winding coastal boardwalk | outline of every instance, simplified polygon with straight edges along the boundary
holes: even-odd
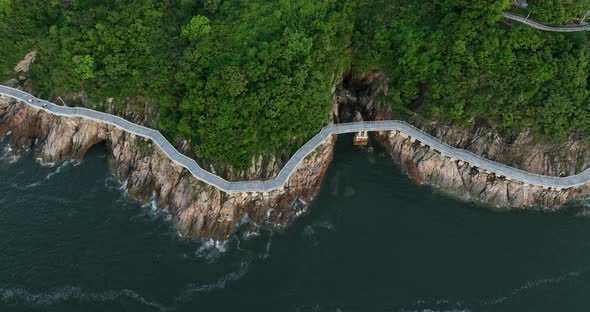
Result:
[[[128,132],[151,140],[174,162],[190,171],[195,178],[229,193],[244,192],[267,192],[283,188],[300,163],[330,136],[345,133],[355,133],[361,131],[398,131],[426,145],[453,160],[460,160],[480,169],[522,183],[555,189],[565,189],[579,186],[590,182],[590,168],[579,174],[566,177],[554,177],[535,174],[504,165],[484,158],[465,150],[454,148],[434,137],[402,121],[380,121],[349,123],[326,126],[316,135],[296,152],[283,168],[275,179],[262,181],[231,182],[203,169],[192,159],[178,152],[162,134],[158,131],[135,124],[116,116],[84,108],[60,106],[44,100],[36,98],[30,94],[20,90],[0,85],[0,94],[24,102],[33,108],[42,110],[55,115],[70,117],[79,117],[109,124]],[[505,18],[523,23],[539,30],[557,32],[563,32],[586,31],[590,30],[590,25],[572,26],[547,26],[515,14],[504,12]]]
[[[262,181],[230,182],[201,168],[194,160],[178,152],[160,132],[130,122],[122,118],[105,113],[83,108],[60,106],[44,100],[38,99],[26,92],[5,86],[0,86],[0,95],[4,95],[26,103],[30,106],[56,115],[68,117],[80,117],[109,124],[136,135],[152,140],[171,160],[190,171],[195,178],[216,187],[225,192],[231,193],[240,192],[267,192],[280,189],[285,185],[301,161],[332,135],[365,131],[399,131],[439,152],[443,155],[453,160],[460,160],[480,169],[509,179],[527,184],[556,189],[572,188],[590,182],[590,168],[579,174],[567,177],[558,177],[544,176],[527,172],[486,159],[465,150],[454,148],[434,137],[402,121],[380,121],[348,123],[326,126],[315,136],[297,151],[282,169],[277,177],[272,180]]]
[[[530,19],[526,17],[522,16],[512,13],[507,12],[503,12],[504,17],[507,19],[516,21],[522,23],[539,30],[553,32],[569,32],[590,31],[590,24],[586,25],[571,25],[555,26],[545,25]]]

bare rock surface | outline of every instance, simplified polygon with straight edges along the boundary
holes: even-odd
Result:
[[[26,105],[4,97],[0,97],[0,137],[9,134],[8,143],[14,148],[14,152],[20,152],[32,148],[35,156],[47,163],[53,163],[71,159],[80,159],[94,144],[105,143],[110,151],[109,165],[116,177],[122,181],[126,181],[130,196],[135,199],[147,201],[155,199],[159,208],[167,208],[179,232],[183,235],[194,237],[206,237],[222,241],[227,239],[241,223],[250,231],[255,231],[260,226],[266,224],[276,227],[284,227],[307,209],[307,204],[318,192],[324,174],[332,158],[334,139],[328,140],[315,152],[308,156],[293,175],[284,189],[266,193],[225,193],[194,178],[188,171],[174,163],[149,141],[106,124],[78,118],[70,118],[57,116],[33,109]],[[261,161],[255,158],[253,162],[254,174],[262,168]]]
[[[556,208],[568,201],[579,196],[590,193],[590,185],[585,185],[581,187],[561,190],[551,189],[525,184],[515,181],[511,181],[471,166],[459,160],[452,160],[417,142],[411,142],[410,138],[405,138],[392,132],[384,132],[379,135],[383,144],[395,161],[399,163],[408,174],[411,179],[419,183],[433,184],[445,191],[464,197],[478,200],[495,206],[525,208],[530,206]]]
[[[557,207],[574,198],[590,193],[590,185],[573,189],[559,190],[546,189],[538,186],[526,185],[499,177],[491,173],[486,173],[459,161],[453,161],[418,143],[413,143],[407,138],[388,132],[378,134],[379,140],[396,162],[398,162],[413,180],[434,185],[448,192],[494,205],[506,207]],[[468,126],[460,128],[447,125],[437,121],[427,122],[417,119],[412,123],[422,130],[454,147],[466,150],[491,160],[533,173],[550,176],[567,176],[577,174],[590,167],[590,142],[574,135],[559,142],[537,142],[532,132],[526,129],[510,131],[503,131],[483,120],[473,120]],[[401,119],[382,95],[387,95],[387,78],[382,72],[376,71],[358,79],[348,76],[337,90],[338,111],[341,121],[355,120],[360,112],[363,120],[380,120]],[[423,111],[421,95],[410,107],[419,115]]]

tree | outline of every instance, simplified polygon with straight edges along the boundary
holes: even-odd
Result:
[[[190,22],[190,23],[184,26],[181,33],[183,37],[189,40],[193,44],[199,41],[211,31],[210,21],[207,17],[198,15],[193,17]]]
[[[83,80],[88,80],[96,77],[94,73],[95,68],[94,59],[89,55],[80,56],[82,55],[75,55],[72,60],[75,66],[75,71],[79,76]]]
[[[555,24],[563,24],[572,21],[575,17],[586,14],[590,9],[590,0],[528,0],[529,8],[534,18],[546,23]]]
[[[0,0],[0,19],[7,16],[11,13],[12,9],[11,7],[12,1],[13,0]]]

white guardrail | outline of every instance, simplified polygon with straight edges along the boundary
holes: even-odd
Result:
[[[174,162],[190,171],[194,177],[227,193],[242,192],[267,192],[282,188],[287,182],[301,161],[332,135],[365,131],[390,131],[395,130],[403,132],[444,155],[448,157],[466,162],[473,166],[519,182],[551,188],[561,189],[575,187],[588,183],[590,179],[590,168],[579,174],[567,177],[551,177],[531,173],[511,167],[483,158],[468,151],[455,148],[441,141],[402,121],[379,121],[337,124],[324,127],[320,132],[298,150],[281,170],[275,179],[263,181],[230,182],[201,168],[194,160],[178,152],[160,132],[130,122],[120,117],[84,108],[60,106],[44,100],[36,98],[30,94],[20,90],[0,85],[0,94],[22,101],[32,107],[56,115],[68,117],[79,117],[109,124],[128,132],[151,140]],[[545,31],[563,32],[586,31],[590,30],[590,25],[570,26],[547,26],[515,14],[503,12],[505,18],[523,23],[537,29]]]
[[[512,13],[507,12],[503,12],[504,18],[512,20],[522,23],[539,30],[553,32],[571,32],[590,31],[590,25],[569,25],[555,26],[545,25],[530,19],[529,18]]]
[[[428,134],[402,121],[375,121],[337,124],[324,127],[321,131],[298,150],[285,165],[275,179],[263,181],[230,182],[201,168],[194,160],[178,152],[162,134],[158,131],[135,124],[117,116],[85,108],[60,106],[50,102],[36,98],[30,94],[20,90],[0,85],[0,94],[24,102],[33,108],[42,110],[55,115],[70,117],[79,117],[109,124],[128,132],[151,140],[174,162],[190,171],[195,178],[229,193],[242,192],[267,192],[280,189],[285,185],[300,163],[321,144],[332,135],[365,131],[400,131],[415,139],[446,156],[456,160],[461,160],[473,166],[506,178],[528,184],[551,188],[560,189],[576,187],[588,183],[590,179],[590,168],[579,174],[566,177],[554,177],[535,174],[501,164],[482,157],[465,150],[455,148]]]

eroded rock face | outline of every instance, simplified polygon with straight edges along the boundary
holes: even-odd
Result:
[[[590,185],[570,189],[558,190],[523,184],[519,182],[507,180],[492,173],[487,173],[471,166],[464,162],[450,159],[441,155],[427,146],[422,145],[418,142],[411,142],[410,138],[405,138],[393,132],[384,132],[379,135],[384,145],[394,160],[401,164],[404,169],[413,180],[419,183],[426,183],[433,184],[444,190],[458,195],[476,199],[494,205],[505,207],[517,207],[522,208],[530,206],[555,208],[572,199],[581,195],[590,193]]]
[[[269,224],[276,227],[283,227],[291,222],[307,208],[307,204],[318,192],[324,174],[332,158],[334,139],[327,140],[315,153],[308,156],[293,175],[284,189],[266,193],[225,193],[194,178],[188,171],[174,163],[149,141],[109,125],[79,118],[69,118],[52,115],[32,108],[5,97],[0,97],[0,136],[4,136],[10,131],[9,144],[18,152],[32,147],[34,152],[42,161],[51,163],[73,158],[80,159],[93,145],[104,142],[110,149],[109,164],[116,177],[122,181],[127,181],[128,192],[133,198],[146,201],[155,198],[158,207],[167,208],[179,232],[183,235],[195,237],[207,237],[222,241],[228,238],[244,219],[247,231],[255,231],[261,224]]]
[[[552,176],[567,176],[577,174],[590,167],[590,144],[573,136],[558,143],[549,143],[539,144],[534,141],[534,136],[530,130],[515,131],[508,133],[503,133],[482,121],[474,121],[469,128],[460,130],[436,123],[417,124],[420,128],[450,145],[459,148],[467,150],[495,161],[533,173]]]
[[[412,179],[420,183],[427,183],[435,185],[446,191],[479,200],[486,203],[506,207],[557,207],[574,198],[590,193],[590,185],[566,190],[554,190],[507,180],[494,174],[485,173],[464,163],[443,157],[428,148],[399,135],[384,131],[377,136],[393,159],[400,164]],[[459,129],[434,122],[415,120],[413,124],[424,131],[454,147],[467,150],[491,160],[530,172],[550,176],[570,176],[590,167],[590,144],[573,136],[557,144],[537,144],[532,133],[527,130],[506,132],[495,128],[483,120],[473,120],[470,126],[464,129]],[[355,81],[351,76],[338,89],[337,96],[339,117],[347,116],[350,121],[359,112],[364,120],[384,120],[400,118],[383,99],[380,95],[387,95],[386,78],[382,72],[375,72]],[[421,109],[421,97],[411,104],[413,110],[420,113]]]

